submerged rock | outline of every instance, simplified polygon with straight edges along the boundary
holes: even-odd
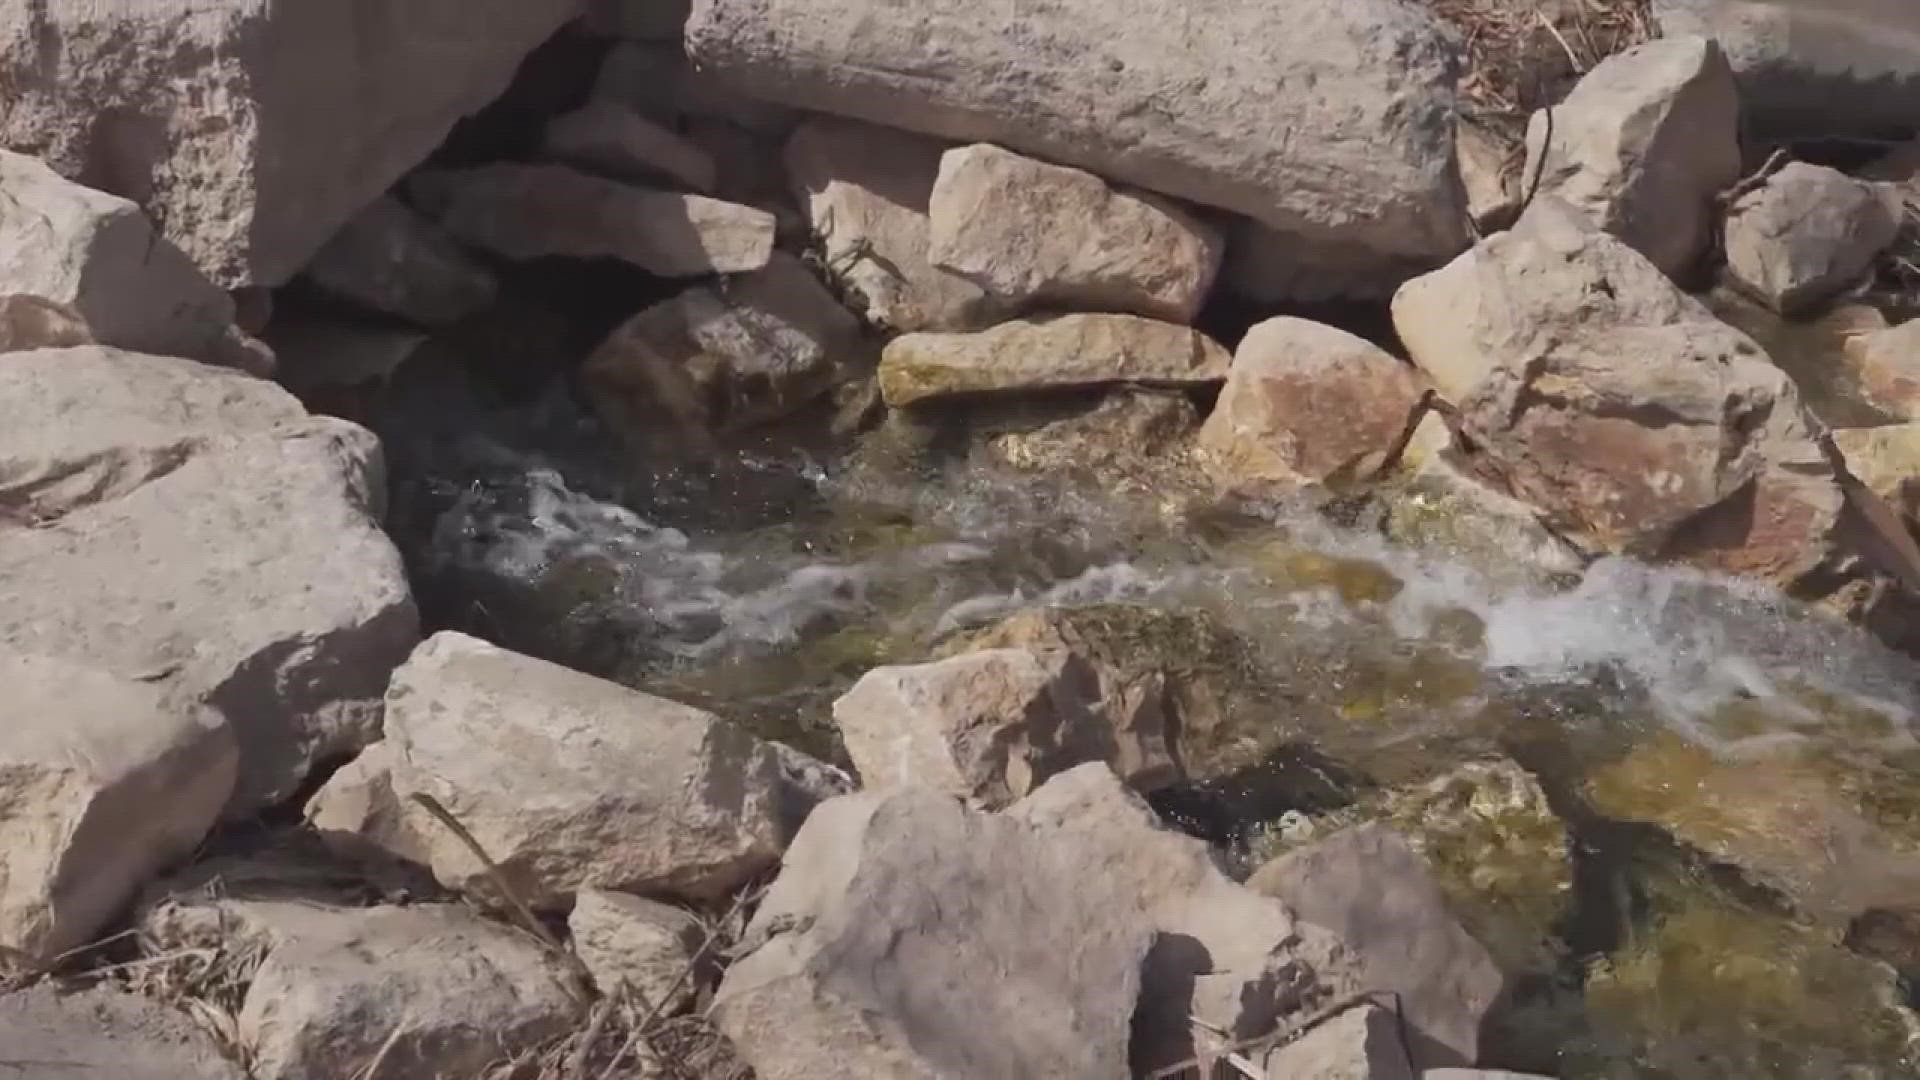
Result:
[[[1207,386],[1224,381],[1232,359],[1226,350],[1197,330],[1129,315],[1073,314],[1022,319],[975,333],[913,333],[896,338],[883,351],[879,378],[886,403],[895,408],[948,397],[1089,388],[1120,383],[1136,383],[1154,386]]]
[[[1724,228],[1728,270],[1735,283],[1783,314],[1800,315],[1861,280],[1898,234],[1901,217],[1899,202],[1889,189],[1851,178],[1834,169],[1793,161],[1729,207]]]

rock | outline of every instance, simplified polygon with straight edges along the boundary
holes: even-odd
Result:
[[[0,295],[0,353],[23,351],[45,348],[64,348],[95,343],[92,334],[82,318],[70,308],[36,295],[16,293]]]
[[[1911,530],[1920,519],[1920,424],[1907,423],[1877,428],[1838,429],[1832,433],[1834,441],[1843,455],[1850,473],[1907,519]]]
[[[1898,234],[1902,211],[1896,197],[1883,187],[1855,180],[1833,169],[1794,161],[1786,165],[1762,186],[1739,199],[1729,209],[1725,225],[1725,243],[1728,271],[1736,284],[1784,315],[1803,314],[1861,279]]]
[[[390,196],[380,198],[350,220],[320,248],[306,268],[306,276],[318,287],[366,308],[430,327],[454,323],[492,304],[499,288],[493,274],[476,262],[437,225]]]
[[[15,4],[0,21],[0,84],[11,88],[0,118],[0,144],[45,159],[64,176],[141,203],[171,241],[220,286],[286,284],[334,232],[441,144],[456,121],[498,98],[528,52],[579,13],[577,0],[415,0],[403,6],[314,3],[261,5],[253,0],[216,0],[193,5]]]
[[[1200,447],[1215,478],[1224,487],[1246,493],[1288,491],[1311,486],[1339,489],[1371,480],[1398,456],[1427,397],[1417,371],[1377,346],[1344,331],[1301,319],[1283,317],[1266,320],[1250,329],[1237,350],[1225,386],[1200,435]]]
[[[921,788],[955,796],[991,810],[1022,797],[1056,773],[1087,762],[1117,760],[1121,754],[1113,733],[1094,712],[1095,674],[1085,661],[1061,650],[1040,654],[1016,648],[979,651],[920,665],[882,667],[870,671],[833,705],[833,716],[854,765],[867,789]],[[1163,736],[1158,716],[1147,723],[1149,740]],[[1159,765],[1166,767],[1163,744]]]
[[[402,1080],[423,1080],[452,1075],[477,1075],[497,1061],[532,1050],[576,1025],[579,1009],[562,970],[530,936],[478,917],[456,904],[341,910],[332,919],[315,919],[271,948],[254,976],[238,1018],[238,1033],[250,1051],[255,1075],[264,1080],[330,1080],[351,1075],[378,1056],[382,1075]]]
[[[1164,514],[1179,514],[1194,500],[1212,495],[1201,475],[1193,449],[1201,421],[1198,409],[1180,390],[1125,388],[1110,390],[1093,403],[1020,402],[993,403],[969,415],[957,420],[966,430],[985,437],[981,456],[991,463],[1026,475],[1047,478],[1070,489],[1097,490],[1158,506]]]
[[[584,22],[590,31],[604,36],[644,42],[677,41],[681,36],[689,10],[690,0],[590,0]]]
[[[931,265],[929,208],[946,145],[884,128],[829,118],[816,118],[796,129],[785,147],[784,162],[798,202],[806,213],[829,270],[863,316],[873,325],[899,332],[966,329],[988,321],[995,311],[981,287]]]
[[[185,1014],[138,995],[102,987],[66,994],[49,982],[36,986],[0,995],[0,1041],[10,1062],[22,1063],[16,1075],[29,1080],[244,1080],[244,1071],[221,1054],[213,1039]]]
[[[1710,242],[1717,195],[1740,179],[1739,100],[1731,69],[1717,44],[1707,38],[1685,37],[1647,43],[1605,59],[1586,75],[1561,104],[1535,113],[1528,128],[1525,182],[1542,196],[1556,196],[1582,211],[1599,227],[1625,241],[1670,277],[1682,275],[1700,258]]]
[[[9,354],[0,367],[0,494],[8,515],[39,527],[0,532],[0,642],[25,652],[75,659],[125,678],[162,686],[225,714],[240,745],[239,777],[231,811],[242,814],[294,794],[315,762],[349,754],[378,737],[386,678],[417,638],[417,617],[397,553],[379,527],[386,489],[378,443],[369,432],[341,421],[307,417],[290,395],[270,383],[191,362],[90,347]]]
[[[1883,330],[1871,331],[1848,338],[1843,347],[1845,358],[1863,397],[1876,409],[1901,421],[1920,421],[1920,320],[1914,320]]]
[[[454,632],[431,637],[394,676],[387,703],[386,732],[393,745],[392,787],[410,834],[424,839],[435,876],[448,887],[475,894],[491,890],[490,877],[465,845],[412,799],[417,793],[432,797],[471,832],[525,902],[545,910],[564,910],[580,888],[595,887],[704,901],[719,898],[774,863],[818,794],[789,781],[789,756],[701,711],[499,649]]]
[[[611,428],[640,447],[697,441],[782,417],[814,401],[866,353],[860,326],[797,258],[776,252],[764,269],[716,285],[690,289],[629,319],[595,350],[581,371],[596,410]]]
[[[1440,552],[1479,571],[1492,580],[1517,586],[1545,585],[1579,576],[1589,560],[1575,547],[1541,522],[1534,508],[1461,469],[1458,455],[1442,446],[1400,483],[1383,488],[1383,532],[1398,544]],[[1420,425],[1429,431],[1445,429],[1436,413],[1429,413]]]
[[[305,313],[282,314],[268,330],[267,340],[278,360],[277,382],[306,400],[318,392],[385,383],[404,362],[431,340],[425,332],[389,324],[351,321]]]
[[[360,860],[390,857],[423,865],[430,862],[433,854],[425,836],[414,831],[416,823],[411,819],[393,789],[392,775],[396,754],[394,745],[385,739],[370,746],[333,774],[305,805],[305,818],[323,845],[339,856]]]
[[[1166,0],[1081,0],[1025,13],[1013,33],[960,0],[911,5],[850,4],[827,11],[805,0],[698,0],[687,25],[687,51],[702,68],[755,96],[964,142],[986,142],[1192,202],[1243,213],[1321,250],[1343,249],[1384,262],[1445,259],[1466,242],[1452,139],[1456,44],[1424,9],[1390,0],[1298,0],[1215,9],[1205,18]]]
[[[1820,3],[1788,5],[1760,0],[1655,0],[1651,8],[1662,34],[1699,35],[1717,38],[1738,77],[1743,107],[1761,137],[1867,136],[1911,130],[1920,102],[1920,13],[1896,0],[1824,0]]]
[[[0,650],[0,683],[9,689],[8,719],[0,728],[0,947],[43,963],[91,941],[153,874],[193,852],[233,793],[238,752],[225,718],[205,707],[171,705],[163,687],[119,678],[66,661]]]
[[[236,310],[229,295],[209,281],[174,244],[156,234],[153,225],[133,202],[66,181],[40,161],[0,149],[0,192],[7,204],[0,216],[0,293],[28,294],[62,306],[81,319],[92,339],[118,348],[224,362]]]
[[[1519,212],[1524,194],[1520,184],[1524,153],[1522,148],[1469,121],[1461,121],[1456,131],[1456,149],[1468,214],[1482,234],[1508,228]]]
[[[1445,895],[1430,876],[1425,862],[1400,834],[1373,824],[1351,829],[1270,862],[1249,878],[1248,887],[1281,900],[1302,922],[1325,928],[1345,944],[1369,989],[1394,991],[1411,1035],[1414,1064],[1422,1068],[1477,1062],[1481,1026],[1505,994],[1505,978],[1491,956],[1449,913]]]
[[[880,382],[886,404],[895,408],[951,396],[1093,387],[1119,383],[1138,383],[1153,386],[1202,386],[1225,380],[1232,356],[1198,330],[1128,315],[1078,314],[1021,319],[975,333],[922,332],[900,336],[885,347],[880,366]]]
[[[1361,1004],[1338,1014],[1298,1038],[1267,1053],[1263,1063],[1265,1076],[1272,1080],[1415,1080],[1401,1041],[1398,1018],[1391,1012],[1375,1005]]]
[[[552,256],[617,258],[663,278],[752,271],[766,265],[772,250],[775,226],[771,213],[695,195],[642,189],[556,165],[497,164],[468,169],[415,174],[408,188],[418,203],[459,240],[514,260]]]
[[[1394,297],[1393,321],[1415,362],[1457,408],[1458,427],[1475,445],[1474,466],[1540,511],[1547,526],[1588,550],[1661,557],[1791,584],[1827,555],[1840,513],[1841,495],[1815,444],[1792,382],[1745,335],[1719,321],[1626,244],[1593,228],[1578,211],[1555,198],[1541,198],[1510,231],[1488,238],[1444,269],[1409,283]],[[1728,511],[1721,519],[1703,514],[1712,507]]]
[[[1118,311],[1189,324],[1198,313],[1219,270],[1225,243],[1218,230],[1167,200],[1115,189],[1091,172],[1048,164],[988,144],[949,149],[943,156],[929,206],[931,229],[930,259],[935,266],[975,283],[1006,308]]]
[[[659,1009],[661,1015],[672,1016],[691,1005],[699,981],[689,973],[707,936],[698,918],[684,910],[628,894],[584,888],[579,894],[568,922],[574,948],[602,995],[613,996],[623,985],[632,991],[641,1010]]]
[[[548,157],[584,168],[604,172],[616,178],[641,181],[662,178],[694,191],[711,192],[716,185],[716,164],[704,150],[663,126],[622,105],[602,99],[594,99],[581,108],[548,122],[542,147]]]
[[[1293,922],[1283,907],[1230,882],[1212,863],[1204,843],[1157,828],[1152,815],[1102,764],[1064,772],[1004,814],[968,813],[957,801],[925,791],[869,792],[826,803],[808,820],[746,936],[765,943],[730,968],[712,1006],[715,1020],[766,1080],[857,1075],[1127,1076],[1131,1028],[1136,1070],[1166,1065],[1192,1052],[1189,1012],[1234,1032],[1266,1031],[1282,1016],[1348,987],[1331,941]]]

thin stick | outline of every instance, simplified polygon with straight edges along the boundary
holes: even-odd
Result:
[[[561,943],[534,914],[530,907],[511,885],[496,863],[467,829],[432,795],[422,792],[411,794],[411,800],[425,809],[451,831],[470,851],[482,865],[495,885],[519,917],[524,927],[555,952],[566,952]]]
[[[408,1020],[407,1016],[403,1014],[372,1060],[355,1076],[355,1080],[372,1080],[405,1031]]]
[[[590,1018],[589,1025],[566,1070],[568,1075],[576,1080],[586,1080],[592,1051],[615,1005],[614,998],[608,997],[597,1004]]]

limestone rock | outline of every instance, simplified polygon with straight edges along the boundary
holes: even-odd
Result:
[[[504,163],[466,169],[415,174],[408,188],[418,203],[459,240],[514,260],[556,256],[618,258],[663,278],[752,271],[767,264],[774,240],[775,218],[764,211],[691,194],[649,190],[581,173],[563,166]]]
[[[225,714],[240,745],[240,769],[233,809],[238,813],[279,801],[295,791],[315,762],[350,753],[378,737],[386,678],[417,638],[417,620],[398,555],[379,527],[385,484],[378,443],[369,432],[341,421],[307,417],[290,395],[269,383],[196,363],[89,347],[9,354],[0,368],[0,504],[37,528],[0,531],[0,640],[21,651],[77,659],[123,677],[161,684]]]
[[[1728,270],[1736,284],[1784,315],[1803,314],[1862,278],[1898,234],[1901,207],[1892,192],[1822,166],[1793,161],[1730,207],[1724,229]]]
[[[1297,318],[1280,317],[1253,326],[1237,348],[1224,390],[1201,432],[1200,445],[1211,471],[1223,486],[1248,493],[1316,486],[1338,489],[1372,479],[1396,457],[1411,432],[1427,393],[1415,369],[1378,347],[1345,331]]]
[[[368,747],[340,769],[312,796],[305,808],[305,818],[324,846],[336,854],[361,860],[384,856],[425,865],[431,861],[431,850],[423,836],[412,831],[419,824],[407,815],[391,783],[396,751],[392,742],[383,740]]]
[[[1535,114],[1529,125],[1525,183],[1577,207],[1602,229],[1621,238],[1670,277],[1688,271],[1709,244],[1717,195],[1741,178],[1738,92],[1725,57],[1713,41],[1697,36],[1650,42],[1605,59],[1586,75],[1561,104]]]
[[[82,318],[70,308],[40,296],[22,293],[0,294],[0,353],[47,348],[64,348],[95,343],[92,333]]]
[[[950,396],[1092,387],[1118,383],[1175,386],[1218,384],[1226,378],[1232,356],[1200,331],[1129,315],[1075,314],[1021,319],[975,333],[924,332],[899,336],[884,349],[880,369],[881,388],[888,406],[897,407]]]
[[[1534,508],[1461,468],[1462,457],[1443,444],[1397,483],[1383,489],[1383,530],[1394,542],[1438,552],[1474,568],[1494,581],[1518,586],[1542,585],[1579,576],[1588,561],[1581,551],[1543,524]],[[1446,430],[1437,413],[1429,413],[1417,430],[1409,455],[1424,431]]]
[[[764,269],[712,286],[694,288],[634,315],[595,350],[582,369],[582,378],[600,415],[615,431],[642,447],[668,440],[702,439],[781,417],[815,400],[865,352],[860,325],[796,257],[776,252]]]
[[[85,324],[93,340],[124,349],[222,362],[235,314],[233,302],[223,290],[208,280],[174,244],[156,234],[153,225],[133,202],[69,182],[39,161],[0,149],[0,292],[36,296],[69,309]]]
[[[660,177],[697,192],[712,192],[716,183],[716,164],[706,152],[673,131],[620,104],[596,98],[580,108],[548,122],[542,149],[551,158],[625,179],[642,181]]]
[[[1249,879],[1249,887],[1281,900],[1302,922],[1323,927],[1343,942],[1357,962],[1369,987],[1395,991],[1411,1037],[1415,1065],[1424,1068],[1477,1062],[1481,1024],[1505,995],[1504,976],[1489,954],[1448,912],[1446,899],[1418,853],[1397,833],[1376,825],[1364,825],[1344,832],[1266,864]]]
[[[1190,323],[1198,313],[1219,270],[1225,242],[1217,229],[1170,202],[1151,195],[1117,190],[1092,173],[1045,163],[985,143],[946,151],[930,201],[931,257],[934,266],[972,281],[1007,308],[1121,311],[1174,322]]]
[[[392,787],[412,836],[425,838],[431,868],[443,885],[476,894],[490,890],[489,876],[467,847],[411,800],[416,793],[431,796],[468,829],[528,904],[563,910],[581,887],[597,887],[710,901],[774,864],[817,794],[790,781],[787,755],[706,713],[444,631],[429,639],[395,675],[387,699],[386,732],[393,745]]]
[[[1907,423],[1883,427],[1834,430],[1833,437],[1852,475],[1909,521],[1909,529],[1920,520],[1920,424]]]
[[[785,147],[784,161],[796,197],[808,217],[829,269],[869,323],[899,332],[965,329],[988,320],[994,309],[980,286],[933,266],[930,260],[931,232],[929,210],[946,144],[880,127],[824,117],[810,120],[795,131]]]
[[[238,1033],[251,1052],[255,1075],[265,1080],[332,1080],[352,1074],[383,1053],[380,1074],[402,1080],[426,1080],[451,1075],[476,1075],[502,1059],[533,1049],[577,1024],[578,1006],[559,967],[529,935],[479,918],[459,905],[422,905],[343,911],[332,919],[318,919],[273,947],[256,973],[238,1017]]]
[[[105,987],[65,994],[49,982],[0,995],[0,1044],[10,1062],[23,1063],[15,1072],[25,1080],[243,1080],[246,1075],[238,1065],[224,1058],[211,1037],[187,1015],[145,997]]]
[[[43,962],[90,941],[154,873],[194,851],[233,793],[238,752],[225,718],[205,707],[172,707],[162,687],[122,679],[69,662],[0,650],[0,681],[9,695],[0,729],[0,946]]]
[[[807,0],[699,0],[687,25],[687,51],[704,69],[757,96],[963,142],[989,142],[1191,202],[1239,212],[1323,250],[1343,248],[1383,261],[1447,258],[1466,241],[1451,135],[1457,45],[1421,7],[1387,0],[1291,0],[1196,10],[1164,0],[1077,0],[1023,13],[1014,31],[961,0],[905,5],[858,3],[824,8]]]
[[[491,304],[499,287],[493,275],[474,260],[437,225],[392,197],[382,197],[355,216],[323,245],[306,268],[307,277],[320,288],[373,311],[394,315],[425,327],[451,324]]]
[[[1263,1063],[1268,1080],[1414,1080],[1415,1075],[1401,1043],[1399,1023],[1392,1011],[1364,1003],[1339,1014],[1293,1041],[1268,1052]],[[1421,1073],[1422,1078],[1433,1074],[1429,1071]]]
[[[80,0],[10,6],[0,20],[0,84],[10,88],[0,112],[0,144],[45,159],[64,176],[141,203],[171,240],[220,286],[286,284],[336,230],[442,143],[455,121],[498,98],[526,54],[578,13],[578,0],[409,0],[408,4],[260,3],[256,0],[219,0],[190,4],[99,4]]]
[[[682,909],[632,895],[593,889],[582,889],[568,920],[573,946],[602,994],[612,996],[624,985],[633,991],[642,1010],[661,1009],[661,1015],[672,1015],[685,1009],[692,1001],[699,982],[689,973],[706,936],[699,919]]]

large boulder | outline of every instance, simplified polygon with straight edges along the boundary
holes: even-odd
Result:
[[[1198,330],[1130,315],[1074,314],[1021,319],[974,333],[921,332],[897,337],[884,349],[879,371],[881,391],[888,406],[899,407],[942,398],[1012,392],[1081,389],[1121,383],[1182,387],[1216,385],[1226,379],[1232,355]]]
[[[1542,195],[1559,197],[1586,213],[1597,225],[1626,241],[1669,276],[1689,271],[1710,244],[1717,195],[1740,179],[1738,92],[1725,57],[1711,39],[1689,37],[1647,43],[1606,59],[1584,77],[1562,103],[1534,114],[1529,125],[1524,185]]]
[[[169,238],[221,286],[286,283],[334,231],[437,147],[457,120],[498,98],[526,54],[579,12],[579,0],[412,0],[391,4],[344,4],[323,0],[268,4],[255,0],[217,0],[194,4],[102,4],[79,0],[9,6],[0,17],[0,84],[9,88],[0,108],[0,144],[41,157],[69,178],[141,203]]]
[[[27,1080],[242,1080],[248,1074],[223,1055],[212,1037],[187,1014],[169,1008],[149,998],[104,987],[66,994],[49,982],[0,995],[0,1043],[9,1072]]]
[[[1336,489],[1372,479],[1394,460],[1413,431],[1427,392],[1416,370],[1377,346],[1345,331],[1302,319],[1283,317],[1264,321],[1249,330],[1236,351],[1225,388],[1201,432],[1200,445],[1211,471],[1223,486],[1248,494],[1316,487]]]
[[[493,888],[490,874],[467,845],[414,798],[428,795],[472,835],[520,897],[539,908],[565,910],[579,888],[594,887],[711,901],[774,864],[821,791],[796,777],[787,762],[794,754],[764,743],[709,714],[444,631],[422,644],[394,676],[387,700],[386,732],[393,745],[390,784],[405,821],[403,834],[422,843],[432,872],[447,887],[485,895]]]
[[[1827,167],[1793,161],[1730,206],[1723,230],[1728,272],[1735,284],[1784,315],[1801,315],[1861,280],[1898,234],[1903,212],[1897,195],[1890,188],[1858,180]]]
[[[43,962],[91,941],[152,874],[192,852],[221,813],[233,791],[238,752],[225,718],[203,706],[170,704],[164,687],[118,678],[74,663],[0,650],[0,684],[8,688],[7,720],[0,727],[0,947]]]
[[[1204,13],[1166,0],[1077,0],[1023,12],[1012,28],[960,0],[905,5],[858,3],[825,7],[807,0],[699,0],[687,26],[687,51],[709,72],[760,97],[965,142],[992,143],[1181,199],[1246,215],[1319,251],[1345,251],[1380,265],[1449,258],[1467,239],[1452,140],[1456,43],[1420,5],[1391,0],[1304,0],[1216,5]]]
[[[424,326],[451,324],[492,304],[498,292],[498,281],[439,227],[395,198],[384,196],[357,214],[323,245],[306,268],[307,278],[320,288],[354,304]]]
[[[417,619],[398,554],[380,528],[386,486],[378,443],[369,432],[338,420],[308,417],[291,395],[268,382],[187,361],[85,347],[9,354],[0,366],[0,590],[0,642],[23,652],[73,659],[125,678],[155,684],[224,713],[240,745],[235,811],[276,803],[297,791],[313,764],[350,753],[378,737],[386,678],[417,638]]]
[[[1035,160],[992,145],[980,144],[947,150],[930,200],[931,258],[934,265],[976,283],[1007,308],[1122,311],[1175,322],[1191,322],[1198,313],[1220,267],[1225,242],[1218,230],[1175,204],[1152,195],[1116,190],[1092,173]]]
[[[859,312],[872,324],[898,332],[965,329],[988,320],[993,308],[981,286],[931,265],[930,203],[947,145],[937,141],[852,121],[820,117],[797,128],[785,146],[784,163],[796,197],[808,219],[828,269]]]

